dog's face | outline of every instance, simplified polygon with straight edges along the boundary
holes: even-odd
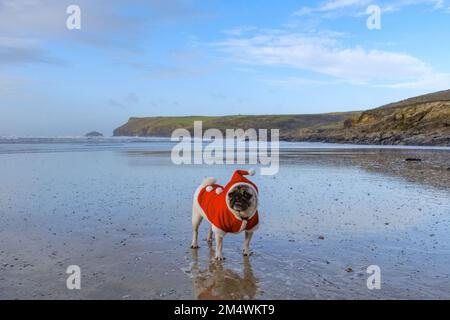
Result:
[[[256,210],[257,202],[257,195],[254,189],[247,185],[240,185],[230,191],[227,196],[227,200],[229,208],[233,210],[239,214],[241,218],[247,218]]]

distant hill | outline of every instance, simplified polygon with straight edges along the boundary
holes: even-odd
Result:
[[[450,90],[445,90],[400,101],[362,112],[351,112],[305,115],[245,115],[214,117],[191,116],[187,117],[164,117],[130,118],[128,122],[114,131],[114,136],[170,136],[173,130],[184,127],[192,132],[194,120],[203,120],[203,129],[216,128],[224,132],[225,128],[255,128],[267,129],[276,128],[280,129],[280,139],[291,141],[311,141],[364,144],[378,144],[437,145],[450,146]]]
[[[415,105],[416,104],[420,104],[433,102],[444,101],[450,101],[450,89],[446,90],[428,94],[423,95],[407,99],[385,105],[378,108],[376,109],[396,108]]]
[[[154,136],[169,137],[176,128],[184,128],[193,132],[194,121],[203,121],[203,131],[212,128],[216,128],[225,133],[225,129],[239,128],[244,129],[252,128],[263,129],[280,128],[280,135],[285,135],[300,128],[308,128],[333,126],[339,126],[347,119],[360,113],[358,112],[346,112],[342,113],[336,113],[305,115],[245,115],[223,116],[212,117],[204,116],[164,117],[130,118],[128,122],[122,126],[114,130],[114,136]]]

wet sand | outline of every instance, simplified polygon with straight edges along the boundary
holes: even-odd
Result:
[[[108,145],[0,145],[0,299],[320,299],[409,299],[450,298],[450,150],[354,148],[286,145],[282,150],[280,173],[275,176],[255,176],[254,180],[261,189],[260,211],[262,222],[252,241],[253,256],[246,258],[241,255],[243,235],[229,235],[224,240],[224,262],[216,262],[205,240],[208,224],[201,225],[199,250],[190,250],[192,194],[204,176],[216,176],[221,184],[227,182],[235,166],[173,166],[165,145],[123,143]],[[65,269],[70,265],[80,265],[82,274],[81,290],[67,290]],[[368,290],[366,268],[374,264],[381,266],[382,290]],[[422,158],[421,162],[406,162],[405,158]]]

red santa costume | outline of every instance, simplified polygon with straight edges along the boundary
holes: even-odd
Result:
[[[233,210],[229,206],[227,201],[228,193],[241,185],[246,185],[252,188],[258,195],[258,189],[256,185],[245,177],[245,175],[254,175],[254,171],[236,170],[231,179],[225,187],[223,187],[215,183],[215,179],[206,179],[204,183],[198,188],[194,196],[194,204],[204,218],[208,220],[211,224],[214,232],[224,235],[227,233],[239,233],[243,231],[254,231],[258,227],[259,221],[257,206],[257,196],[254,212],[251,212],[247,219],[243,219]]]

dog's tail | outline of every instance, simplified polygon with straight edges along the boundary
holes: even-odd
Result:
[[[204,179],[201,185],[204,186],[212,185],[216,183],[216,179],[211,177],[208,177]]]

